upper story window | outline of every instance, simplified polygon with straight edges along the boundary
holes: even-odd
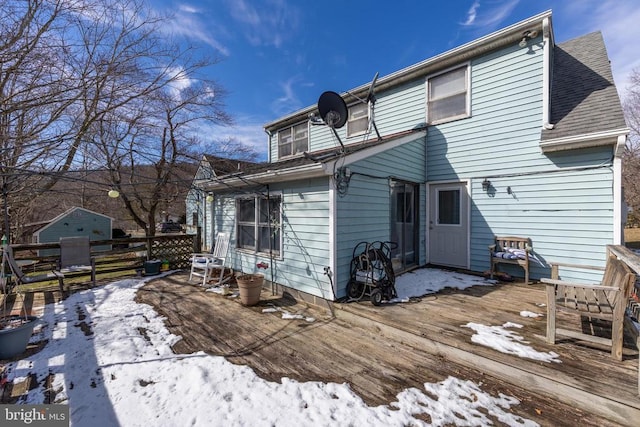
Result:
[[[308,125],[306,122],[285,129],[278,132],[278,152],[279,158],[290,156],[307,151],[308,151]]]
[[[427,83],[428,89],[428,124],[434,124],[470,116],[469,107],[468,66],[466,65],[429,78]]]
[[[347,137],[357,136],[363,134],[368,130],[369,124],[369,108],[368,103],[359,103],[350,107],[348,111],[347,132]]]

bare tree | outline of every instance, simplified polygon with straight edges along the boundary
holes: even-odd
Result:
[[[200,72],[211,63],[206,60],[193,60],[187,54],[181,57],[183,66],[174,70],[166,76],[170,81],[167,85],[135,103],[127,105],[105,116],[96,130],[94,141],[109,171],[113,187],[117,189],[126,208],[137,225],[145,230],[147,235],[155,234],[156,222],[162,212],[177,204],[183,207],[184,198],[193,174],[193,163],[188,163],[193,157],[194,147],[202,146],[199,138],[200,130],[204,125],[230,123],[231,119],[224,111],[222,101],[223,91],[216,83],[199,76]],[[187,163],[191,168],[186,177],[183,172]]]
[[[631,131],[624,155],[623,160],[623,184],[625,191],[625,198],[627,203],[632,209],[627,221],[631,225],[640,225],[640,70],[635,68],[630,77],[631,85],[626,94],[624,105],[625,116]]]
[[[157,202],[153,200],[167,193],[162,186],[171,182],[172,170],[179,162],[183,144],[189,141],[187,129],[197,118],[221,123],[229,120],[221,108],[219,87],[212,85],[199,85],[200,93],[195,93],[197,85],[183,88],[194,72],[210,63],[194,60],[191,49],[179,49],[167,40],[161,29],[164,18],[151,13],[141,0],[4,0],[0,13],[0,182],[5,210],[4,230],[9,230],[8,205],[15,210],[27,208],[30,200],[51,189],[68,172],[85,166],[110,169],[114,185],[119,188],[125,204],[138,224],[153,225],[148,214],[153,213]],[[139,163],[155,164],[157,174],[149,178],[152,185],[151,195],[128,198],[130,188],[138,187],[145,178],[132,175]],[[137,210],[136,203],[143,207],[146,217]],[[108,135],[117,137],[109,142],[103,138]],[[159,126],[162,131],[159,135],[154,130]],[[129,187],[122,186],[123,181],[129,182]]]

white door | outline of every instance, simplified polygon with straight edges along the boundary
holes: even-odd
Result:
[[[435,184],[430,186],[429,197],[429,231],[428,236],[429,244],[429,262],[432,264],[464,268],[468,268],[468,248],[469,234],[468,213],[469,199],[466,184],[458,183]]]

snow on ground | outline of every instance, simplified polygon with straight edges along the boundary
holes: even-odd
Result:
[[[150,306],[134,302],[136,291],[147,279],[132,279],[117,282],[72,295],[61,303],[46,306],[39,338],[50,340],[39,353],[8,365],[10,380],[20,380],[33,373],[41,384],[48,375],[55,375],[51,389],[56,391],[56,403],[70,404],[71,424],[77,426],[234,426],[315,426],[319,425],[388,426],[424,425],[417,415],[428,413],[433,425],[492,425],[486,414],[494,416],[507,426],[533,426],[538,424],[510,413],[509,409],[520,402],[506,395],[493,396],[483,391],[480,385],[461,379],[450,377],[439,383],[424,383],[424,389],[410,388],[399,393],[394,402],[376,407],[367,406],[346,384],[295,381],[284,377],[279,384],[261,379],[248,367],[231,364],[223,357],[211,356],[202,352],[186,355],[174,354],[170,346],[181,338],[168,332],[161,318]],[[462,288],[488,282],[476,277],[430,269],[426,269],[398,277],[398,294],[405,298],[432,293],[446,286]],[[522,342],[501,340],[500,327],[489,327],[494,333],[483,338],[488,342],[500,341],[502,350],[508,352],[526,347]],[[30,391],[23,403],[45,403],[42,386]],[[480,331],[484,327],[468,324]]]

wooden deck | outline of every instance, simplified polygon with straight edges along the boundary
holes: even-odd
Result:
[[[637,386],[638,351],[625,345],[623,361],[610,358],[609,351],[562,339],[554,346],[545,343],[546,316],[534,318],[520,316],[521,311],[546,313],[543,285],[504,284],[491,287],[479,286],[462,291],[446,291],[409,303],[374,307],[368,302],[333,304],[330,310],[306,305],[290,297],[274,296],[264,289],[259,306],[243,307],[236,298],[222,296],[187,283],[188,273],[179,273],[149,281],[137,294],[138,301],[152,305],[164,317],[169,331],[184,338],[173,346],[176,353],[204,352],[225,357],[233,363],[251,366],[258,375],[274,382],[286,377],[301,381],[346,382],[368,405],[386,405],[394,401],[397,393],[409,387],[423,388],[424,383],[441,381],[450,376],[479,383],[484,391],[496,396],[500,393],[518,398],[522,402],[510,411],[546,426],[640,426],[640,399]],[[538,352],[557,352],[562,363],[546,363],[506,354],[472,342],[473,329],[461,326],[470,322],[497,327],[511,321],[524,326],[514,330]],[[316,319],[312,323],[304,319],[283,320],[281,310]],[[580,326],[579,320],[562,316],[557,320],[567,328]],[[45,300],[37,295],[27,302],[35,307]],[[275,308],[280,311],[262,312],[267,308]],[[48,295],[47,303],[56,298]]]
[[[186,283],[186,275],[178,274],[150,282],[138,292],[139,301],[151,304],[167,319],[166,324],[172,332],[184,338],[173,349],[178,353],[201,351],[226,357],[234,363],[249,365],[263,378],[275,381],[287,377],[302,381],[319,381],[346,382],[370,405],[390,404],[399,392],[408,387],[422,388],[425,382],[438,382],[450,376],[476,381],[495,396],[501,393],[517,397],[521,402],[512,411],[543,425],[592,426],[640,425],[640,399],[637,386],[638,349],[625,347],[623,361],[612,360],[606,348],[599,349],[566,340],[550,345],[545,342],[546,316],[535,318],[520,316],[521,311],[546,313],[544,285],[507,284],[490,287],[478,286],[462,291],[447,291],[410,303],[375,307],[368,302],[333,304],[333,313],[264,291],[259,306],[245,308],[236,299],[222,296]],[[470,322],[498,326],[510,321],[524,326],[516,330],[537,351],[558,353],[562,363],[539,362],[500,352],[472,342],[473,329],[461,326]],[[271,307],[315,318],[315,322],[281,319],[281,312],[263,313],[263,309]],[[580,327],[579,319],[560,317],[559,322],[567,322],[566,327]]]

